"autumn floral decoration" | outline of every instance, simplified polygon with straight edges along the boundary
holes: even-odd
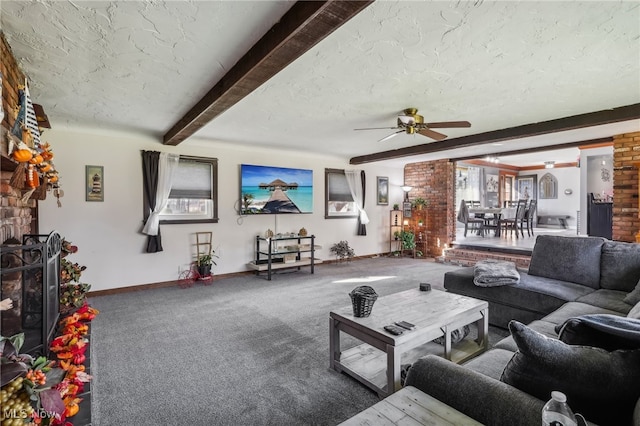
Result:
[[[96,309],[91,307],[86,303],[75,312],[60,321],[61,335],[52,340],[50,347],[51,352],[55,353],[58,360],[58,367],[65,371],[64,379],[55,387],[60,393],[65,409],[61,420],[71,417],[79,411],[79,403],[83,400],[77,396],[84,391],[84,384],[91,380],[91,376],[85,372],[86,351],[88,347],[88,323],[99,313]]]
[[[86,294],[90,289],[92,285],[85,283],[79,283],[82,272],[86,269],[86,266],[82,266],[77,263],[73,263],[66,259],[66,256],[77,252],[79,248],[63,238],[61,252],[61,269],[60,292],[60,312],[67,315],[85,304]]]

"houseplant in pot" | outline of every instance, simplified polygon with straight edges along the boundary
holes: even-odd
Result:
[[[211,250],[211,252],[207,253],[200,253],[197,258],[196,263],[198,274],[201,278],[207,277],[211,276],[211,269],[212,265],[216,265],[216,263],[213,259],[219,257],[215,254],[215,250]]]
[[[427,200],[423,199],[425,198],[417,197],[412,202],[412,207],[418,210],[422,210],[427,204]]]
[[[405,250],[412,250],[416,248],[415,238],[415,234],[413,232],[405,231],[401,231],[400,234],[400,239],[402,242],[402,249]]]

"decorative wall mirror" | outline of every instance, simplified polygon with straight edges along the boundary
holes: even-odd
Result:
[[[544,199],[558,199],[558,183],[556,178],[551,173],[547,173],[541,177],[539,184],[539,198]]]

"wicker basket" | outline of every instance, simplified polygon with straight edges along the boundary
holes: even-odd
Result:
[[[352,300],[353,312],[355,317],[368,317],[371,313],[372,307],[378,296],[374,289],[369,286],[359,286],[353,290],[349,294]]]

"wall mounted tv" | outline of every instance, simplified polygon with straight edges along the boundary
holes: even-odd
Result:
[[[313,170],[263,166],[241,164],[241,181],[240,214],[244,215],[257,214],[313,213]]]

